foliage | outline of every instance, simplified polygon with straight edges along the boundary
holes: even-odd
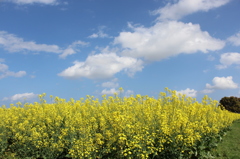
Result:
[[[236,113],[240,113],[240,98],[232,96],[230,97],[223,97],[219,102],[222,107],[229,111]]]
[[[231,125],[233,121],[240,118],[240,114],[235,114],[217,107],[218,103],[205,96],[201,103],[192,98],[177,93],[166,88],[166,92],[160,93],[158,100],[148,96],[139,95],[121,98],[116,95],[108,97],[104,95],[101,101],[89,95],[84,99],[67,101],[58,97],[54,97],[54,103],[47,103],[44,99],[45,94],[40,95],[40,103],[36,102],[32,104],[27,103],[22,106],[20,102],[16,106],[12,105],[11,108],[0,108],[0,158],[6,156],[6,153],[13,153],[20,158],[46,158],[50,159],[63,158],[129,158],[137,158],[141,159],[148,158],[207,158],[211,157],[210,150],[216,147],[217,142],[219,142],[227,128]]]

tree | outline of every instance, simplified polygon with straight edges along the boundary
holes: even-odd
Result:
[[[219,101],[221,102],[219,102],[221,106],[225,108],[226,110],[236,113],[240,113],[240,98],[232,96],[230,97],[224,97]]]

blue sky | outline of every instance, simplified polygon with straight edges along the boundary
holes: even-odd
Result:
[[[69,100],[71,98],[78,99],[89,94],[101,99],[102,94],[112,95],[120,87],[124,88],[123,96],[140,94],[157,97],[166,87],[195,98],[200,101],[205,94],[215,100],[219,100],[225,96],[240,96],[239,84],[240,80],[240,31],[239,10],[240,0],[112,0],[0,0],[0,105],[7,105],[18,102],[31,102],[38,101],[37,95],[44,93]]]

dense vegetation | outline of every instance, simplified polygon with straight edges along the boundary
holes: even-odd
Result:
[[[134,96],[121,98],[116,95],[108,97],[104,96],[102,100],[89,96],[85,99],[76,100],[72,99],[69,101],[51,96],[53,103],[47,103],[44,98],[45,94],[40,95],[40,102],[36,102],[32,104],[27,103],[22,106],[20,102],[16,106],[12,105],[11,108],[0,108],[0,157],[5,158],[7,154],[11,154],[16,158],[45,158],[52,159],[68,157],[69,158],[133,158],[171,158],[208,158],[212,156],[211,151],[221,139],[233,121],[240,119],[240,114],[236,114],[220,108],[217,101],[213,101],[209,97],[205,96],[201,103],[192,98],[179,94],[166,88],[166,92],[160,93],[158,99],[147,96],[138,95]]]
[[[230,97],[223,97],[219,102],[221,106],[222,107],[229,111],[236,113],[240,113],[240,98],[232,96]]]

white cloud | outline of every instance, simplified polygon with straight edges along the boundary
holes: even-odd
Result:
[[[49,5],[54,5],[58,4],[57,0],[5,0],[6,2],[10,2],[18,4],[30,4],[39,3]]]
[[[0,74],[0,79],[1,79],[5,78],[9,76],[16,77],[21,77],[26,75],[26,72],[25,71],[13,72],[7,71],[9,72],[7,72],[4,74]]]
[[[93,34],[88,37],[90,38],[98,38],[99,35],[95,33],[93,33]]]
[[[6,72],[4,73],[6,74],[0,75],[0,79],[3,78],[7,77],[8,76],[17,77],[21,77],[26,75],[26,72],[25,71],[21,71],[15,72],[8,71]]]
[[[119,52],[119,48],[115,47],[116,48],[107,46],[105,47],[100,47],[96,46],[95,49],[102,53],[107,54],[115,52]]]
[[[116,92],[119,96],[120,93],[122,93],[123,96],[128,97],[134,94],[134,91],[130,90],[124,91],[123,89],[123,92],[120,92],[119,90],[115,88],[110,88],[112,89],[106,89],[102,90],[101,94],[112,95],[114,95]]]
[[[6,50],[10,52],[30,51],[45,52],[61,53],[62,51],[57,45],[53,45],[39,44],[34,43],[36,42],[30,41],[24,41],[23,39],[16,36],[12,34],[10,34],[4,31],[0,31],[0,46],[1,46]]]
[[[0,62],[0,72],[6,72],[8,70],[8,66],[5,64],[1,64]]]
[[[187,88],[188,89],[177,91],[177,93],[179,93],[184,94],[189,97],[196,97],[197,95],[197,91],[193,89]]]
[[[68,56],[74,54],[78,51],[79,51],[77,48],[77,47],[82,46],[87,46],[88,44],[88,43],[81,41],[77,41],[73,42],[70,46],[69,44],[68,48],[63,51],[62,54],[59,55],[59,57],[64,59]]]
[[[119,44],[123,47],[123,55],[137,58],[138,57],[143,57],[148,60],[155,61],[163,59],[168,57],[177,55],[181,53],[189,53],[187,54],[194,53],[200,51],[206,53],[209,51],[213,51],[218,50],[223,48],[226,42],[214,38],[209,35],[208,32],[202,31],[201,30],[199,25],[190,23],[186,23],[171,21],[165,22],[157,23],[153,26],[149,28],[142,27],[138,27],[130,26],[133,30],[133,32],[121,32],[119,36],[115,38],[114,43]]]
[[[224,69],[228,67],[224,65],[216,65],[216,68],[220,70],[220,69]]]
[[[110,95],[114,95],[115,93],[119,94],[119,90],[114,89],[116,88],[112,88],[110,89],[106,89],[102,90],[101,94]]]
[[[221,65],[217,65],[216,68],[219,69],[224,69],[231,65],[236,64],[236,65],[240,65],[240,53],[225,53],[221,55],[220,61]]]
[[[130,90],[127,90],[125,93],[126,98],[127,97],[131,97],[129,96],[134,95],[134,91]]]
[[[227,76],[229,77],[214,77],[212,81],[213,85],[208,84],[207,82],[206,87],[207,90],[224,89],[236,89],[238,88],[238,84],[233,82],[232,78],[233,80],[232,76]]]
[[[64,50],[62,54],[59,55],[60,58],[64,59],[68,56],[76,53],[76,52],[73,48],[69,47],[68,48]]]
[[[90,38],[112,38],[112,37],[105,33],[104,32],[104,28],[105,30],[106,26],[101,26],[99,27],[98,28],[98,32],[96,33],[91,34],[93,35],[87,36]]]
[[[25,93],[21,94],[16,94],[10,97],[5,97],[1,100],[5,101],[7,100],[16,101],[24,101],[32,99],[33,98],[35,98],[39,95],[32,93]]]
[[[211,9],[219,7],[228,3],[231,0],[179,0],[177,3],[173,4],[168,3],[165,7],[159,9],[152,12],[152,14],[157,15],[155,14],[160,14],[160,17],[159,15],[158,20],[176,20],[180,19],[185,16],[199,11],[204,11],[206,12]]]
[[[227,40],[232,43],[232,44],[236,46],[240,46],[240,33],[238,33],[228,38]]]
[[[21,71],[15,72],[9,71],[8,66],[6,64],[0,63],[0,79],[1,79],[5,78],[9,76],[16,77],[21,77],[26,75],[26,72],[25,71]]]
[[[102,83],[102,85],[100,86],[110,88],[115,88],[119,87],[119,84],[117,82],[117,78],[116,78],[112,80],[107,82]]]
[[[93,34],[88,37],[90,38],[109,38],[110,36],[102,31],[98,31],[100,32],[94,33]]]
[[[74,54],[79,51],[78,48],[78,47],[82,46],[86,46],[90,43],[84,42],[79,40],[74,42],[65,49],[61,49],[58,45],[37,44],[33,41],[24,41],[24,39],[22,38],[17,37],[16,35],[10,34],[4,31],[0,31],[0,47],[2,47],[6,50],[10,52],[21,52],[28,51],[37,52],[41,52],[58,53],[60,58],[64,59],[68,56]]]
[[[207,58],[208,61],[214,61],[215,59],[215,57],[211,55],[210,54]]]
[[[134,58],[128,57],[121,57],[117,55],[114,53],[111,53],[107,54],[102,54],[92,55],[88,56],[88,57],[85,62],[83,62],[75,61],[73,66],[70,67],[66,69],[57,75],[62,76],[68,78],[78,78],[85,77],[91,79],[105,79],[113,77],[114,75],[115,74],[121,71],[125,71],[129,76],[133,76],[137,71],[141,71],[143,67],[143,62]]]

